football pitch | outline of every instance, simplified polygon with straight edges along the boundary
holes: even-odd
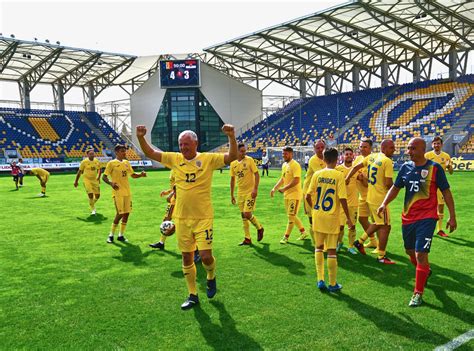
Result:
[[[474,179],[473,173],[456,173],[449,177],[457,209],[458,230],[447,238],[434,237],[430,259],[433,272],[424,295],[425,304],[415,309],[407,306],[413,290],[415,270],[405,254],[402,242],[400,220],[402,193],[392,206],[392,229],[387,255],[398,264],[383,266],[377,263],[374,256],[351,255],[344,250],[339,255],[338,282],[344,286],[339,294],[320,293],[316,287],[312,240],[298,241],[295,228],[288,245],[278,244],[286,225],[282,196],[278,192],[272,200],[268,194],[280,173],[272,170],[269,178],[262,177],[255,214],[266,229],[262,243],[257,243],[255,229],[251,227],[254,243],[250,248],[236,246],[244,237],[238,208],[230,203],[229,172],[215,173],[213,182],[214,226],[214,249],[217,262],[218,295],[209,301],[205,293],[205,270],[198,264],[198,285],[201,304],[193,310],[181,311],[180,306],[187,294],[175,235],[167,239],[165,252],[152,249],[147,244],[157,241],[166,203],[158,194],[168,187],[168,172],[149,172],[147,178],[130,179],[133,196],[133,209],[126,232],[129,243],[105,244],[115,211],[109,186],[101,183],[102,197],[97,204],[98,216],[89,216],[87,196],[82,187],[73,188],[74,174],[50,175],[46,198],[37,198],[40,188],[37,178],[25,177],[25,188],[15,191],[11,177],[0,177],[1,224],[0,241],[0,349],[63,349],[192,350],[233,349],[237,350],[280,349],[317,350],[390,349],[431,350],[474,328],[474,269],[472,265],[474,221],[472,210]],[[473,350],[474,343],[472,339],[458,350]],[[300,210],[300,216],[308,228],[307,220]]]

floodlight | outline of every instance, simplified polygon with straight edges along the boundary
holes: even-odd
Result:
[[[45,42],[49,44],[50,43],[49,39],[46,39]]]

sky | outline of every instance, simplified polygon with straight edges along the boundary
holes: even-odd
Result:
[[[52,42],[61,41],[60,45],[141,56],[148,55],[202,52],[204,48],[340,4],[347,1],[326,1],[304,0],[290,1],[250,0],[236,1],[225,0],[217,1],[178,0],[172,1],[66,1],[8,1],[0,0],[0,32],[5,36],[15,35],[16,39],[31,40],[36,37],[40,42],[48,39]],[[17,84],[0,83],[0,100],[11,99],[19,100]],[[51,87],[38,86],[31,94],[31,101],[52,100]],[[65,95],[66,102],[82,101],[82,94],[78,89]],[[96,101],[110,98],[105,94]]]

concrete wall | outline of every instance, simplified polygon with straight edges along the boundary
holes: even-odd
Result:
[[[252,120],[260,116],[262,109],[262,95],[261,91],[247,85],[229,77],[224,74],[201,62],[201,91],[208,100],[224,122],[232,124],[238,129]],[[167,89],[159,88],[159,74],[157,71],[150,79],[131,95],[131,118],[133,142],[138,145],[135,135],[135,126],[141,124],[145,125],[149,131],[151,131]]]

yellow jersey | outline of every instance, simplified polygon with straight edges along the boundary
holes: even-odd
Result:
[[[451,163],[451,158],[449,154],[445,152],[441,151],[440,154],[436,154],[434,150],[431,151],[426,153],[425,154],[425,158],[429,160],[433,161],[441,165],[444,171],[445,169],[445,172],[447,168]]]
[[[165,166],[173,170],[175,178],[176,198],[176,204],[172,218],[195,219],[209,219],[214,217],[211,199],[211,188],[213,171],[225,167],[224,154],[212,153],[198,153],[194,159],[187,161],[181,153],[169,152],[163,152],[161,162]]]
[[[381,205],[389,189],[388,190],[385,184],[385,180],[388,178],[393,178],[393,161],[380,152],[381,153],[374,153],[368,156],[364,159],[363,164],[367,168],[368,182],[368,186],[367,203],[378,206]]]
[[[80,164],[79,169],[82,173],[84,177],[84,180],[93,181],[97,181],[98,171],[99,173],[100,167],[100,161],[95,158],[91,161],[89,158],[85,158]]]
[[[252,192],[255,185],[255,174],[258,170],[252,157],[246,156],[241,161],[235,160],[230,165],[230,176],[236,177],[237,181],[238,188],[237,195],[243,195],[249,194]]]
[[[42,177],[42,178],[50,175],[50,173],[44,169],[40,168],[32,168],[30,171],[32,174],[37,176]]]
[[[326,168],[315,173],[312,178],[307,193],[311,195],[315,200],[312,211],[313,226],[318,232],[330,234],[339,234],[341,209],[340,204],[340,199],[347,199],[347,193],[345,179],[343,173],[335,169]]]
[[[357,180],[357,178],[359,174],[364,174],[364,172],[366,177],[367,175],[367,170],[368,169],[364,168],[360,170],[353,176],[356,180],[357,189],[359,194],[359,199],[366,202],[368,190],[368,187],[363,184],[360,180]],[[353,162],[354,166],[364,161],[365,157],[362,155],[360,155],[356,157],[356,158]]]
[[[323,159],[320,159],[315,153],[310,159],[308,165],[308,169],[306,173],[305,178],[303,185],[303,193],[306,193],[307,190],[311,181],[313,174],[317,171],[324,169],[326,165]]]
[[[128,177],[134,172],[128,160],[121,160],[115,159],[108,162],[106,168],[104,174],[109,177],[111,182],[113,182],[117,184],[119,188],[118,190],[112,189],[112,197],[120,196],[124,197],[131,196],[131,192]]]
[[[357,182],[356,176],[352,176],[349,183],[350,184],[346,185],[347,198],[347,202],[349,207],[357,207],[358,205],[358,197]],[[343,174],[344,178],[346,178],[346,177],[354,166],[354,162],[351,167],[346,167],[345,164],[338,165],[335,169]]]
[[[300,200],[302,199],[301,176],[301,167],[298,162],[293,159],[289,162],[284,162],[282,166],[282,175],[281,177],[284,181],[284,187],[292,182],[294,178],[300,178],[300,183],[291,188],[284,192],[284,199],[293,199]]]

